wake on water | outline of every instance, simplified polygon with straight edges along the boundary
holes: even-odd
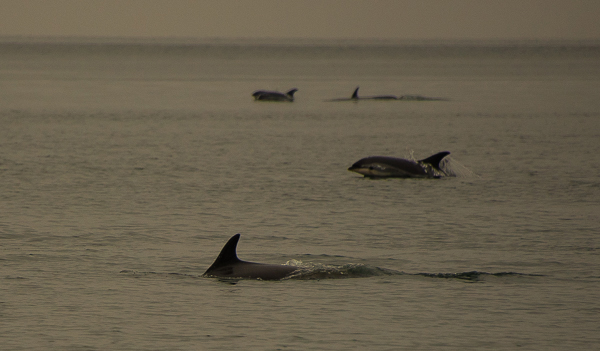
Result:
[[[477,281],[487,277],[524,276],[538,276],[536,275],[513,272],[504,272],[494,273],[477,271],[473,271],[453,273],[409,273],[373,266],[362,264],[329,265],[318,263],[305,263],[295,260],[287,261],[286,265],[296,266],[300,269],[284,279],[300,279],[298,280],[326,279],[363,278],[381,276],[421,276],[431,278],[454,279]]]
[[[494,273],[478,271],[472,271],[452,273],[409,273],[362,264],[329,265],[318,263],[304,263],[301,261],[294,260],[286,262],[286,265],[299,267],[296,272],[280,280],[311,280],[334,279],[357,278],[365,278],[381,276],[419,276],[428,278],[455,279],[474,282],[482,280],[487,277],[499,277],[522,276],[532,277],[542,275],[513,272],[500,272]],[[177,273],[141,272],[133,270],[123,270],[119,273],[135,277],[152,276],[178,277],[181,278],[203,278],[203,275],[197,275]],[[227,278],[219,277],[218,280],[228,282],[236,282],[245,278]],[[259,279],[249,279],[252,280],[261,280]]]
[[[452,157],[448,156],[440,162],[440,169],[442,169],[446,176],[450,177],[465,178],[481,178],[479,176],[469,169],[454,159]]]
[[[446,177],[469,178],[481,178],[468,168],[456,160],[450,155],[448,155],[440,161],[439,165],[442,172],[441,172],[430,167],[430,171],[437,177],[442,178]],[[408,156],[406,156],[406,159],[418,162],[419,158],[415,157],[414,150],[407,150]],[[432,150],[432,154],[434,153]]]

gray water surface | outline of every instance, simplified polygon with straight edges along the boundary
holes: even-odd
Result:
[[[600,277],[599,268],[600,170],[600,51],[597,46],[346,45],[205,43],[40,43],[3,41],[0,45],[0,293],[0,341],[3,350],[592,350],[600,343]],[[235,233],[242,234],[237,254],[246,261],[309,266],[315,276],[272,282],[253,280],[222,280],[201,277],[227,240]],[[418,159],[446,150],[451,152],[447,166],[458,176],[449,178],[369,180],[346,170],[356,160],[373,154]],[[364,95],[411,94],[449,99],[424,102],[392,101],[324,102],[330,98],[348,97],[358,85]],[[251,92],[258,89],[287,90],[298,87],[294,103],[252,102]]]

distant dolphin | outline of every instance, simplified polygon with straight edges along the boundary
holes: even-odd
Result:
[[[445,174],[440,168],[440,161],[451,152],[444,151],[431,156],[423,160],[415,161],[399,158],[383,156],[373,156],[364,158],[354,163],[348,170],[354,172],[358,173],[370,178],[387,178],[391,177],[406,178],[441,178],[433,171],[435,170]]]
[[[350,98],[340,98],[328,100],[326,101],[349,101],[370,100],[398,100],[398,97],[397,97],[393,95],[383,95],[375,96],[359,97],[358,94],[359,87],[356,87],[356,88]]]
[[[229,239],[212,265],[206,271],[202,276],[215,277],[246,278],[268,280],[278,280],[289,276],[300,268],[297,267],[284,265],[279,265],[256,263],[243,261],[238,258],[236,252],[236,248],[241,234],[237,234]]]
[[[435,98],[427,97],[419,95],[403,95],[399,97],[392,95],[377,95],[373,96],[359,97],[358,94],[359,87],[357,87],[350,98],[341,98],[326,100],[331,102],[336,101],[348,101],[371,100],[393,100],[416,101],[435,101],[446,100],[441,98]]]
[[[259,90],[254,92],[252,95],[256,101],[267,101],[290,102],[294,102],[294,94],[298,89],[295,88],[290,90],[285,94],[280,92],[272,91]]]

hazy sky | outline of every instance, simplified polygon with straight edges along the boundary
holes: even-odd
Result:
[[[107,0],[0,0],[0,36],[80,36],[125,37],[270,38],[371,38],[394,39],[600,39],[600,0],[364,0]]]

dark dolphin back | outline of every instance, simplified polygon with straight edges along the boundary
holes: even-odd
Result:
[[[359,99],[358,94],[359,87],[357,87],[353,93],[351,97],[351,99],[356,100],[358,100]]]
[[[240,234],[236,234],[229,239],[212,265],[208,268],[204,274],[206,274],[213,270],[218,269],[218,268],[238,262],[241,262],[237,256],[236,250],[238,242],[240,238]]]
[[[439,165],[442,159],[446,156],[450,154],[450,152],[444,151],[431,156],[425,159],[417,161],[424,164],[429,164],[434,168],[441,171],[439,167],[441,165]]]
[[[243,261],[238,258],[236,252],[237,245],[241,234],[237,234],[229,239],[212,265],[206,271],[202,276],[215,277],[248,278],[252,279],[273,280],[278,280],[287,277],[294,272],[298,270],[298,267],[286,265],[277,265],[249,262]]]

